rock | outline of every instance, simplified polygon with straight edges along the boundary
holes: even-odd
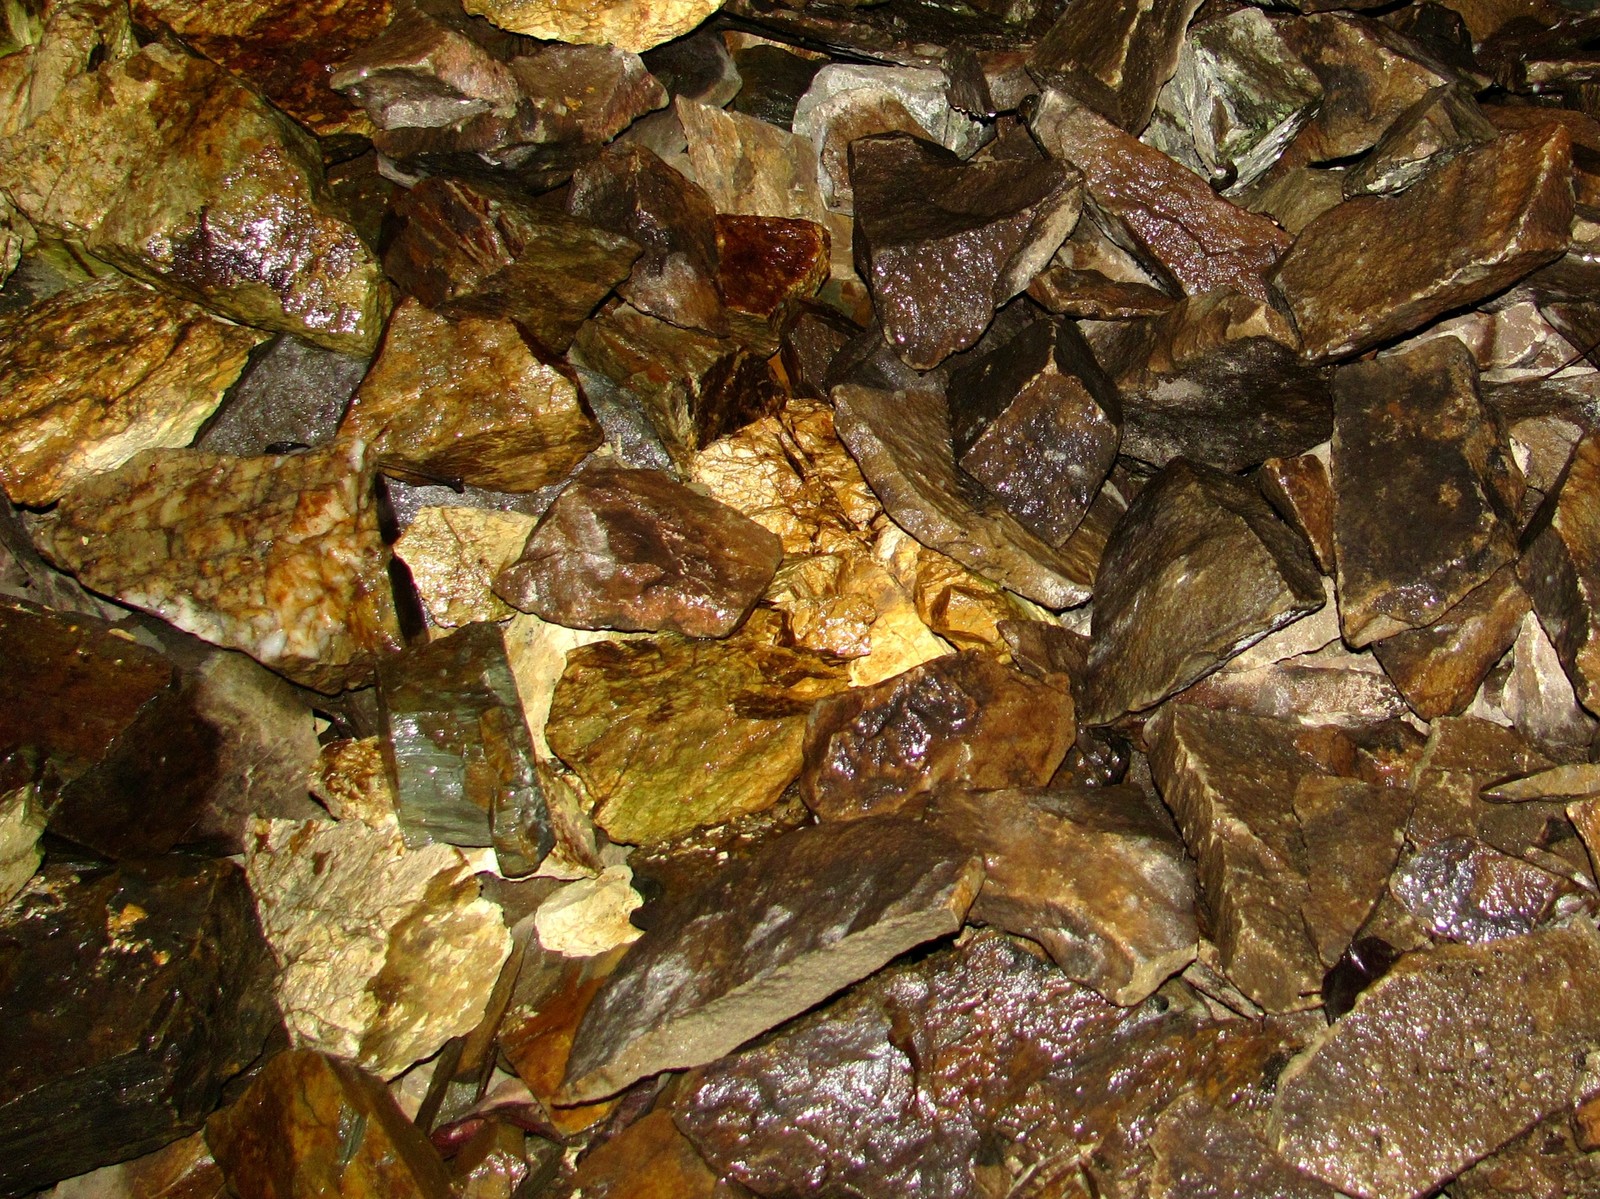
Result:
[[[710,105],[725,106],[742,90],[742,80],[730,48],[719,30],[707,29],[654,48],[643,61],[651,73],[674,99],[681,97]]]
[[[49,110],[2,143],[0,187],[37,228],[80,241],[90,252],[132,274],[235,320],[304,337],[329,349],[370,353],[380,333],[388,303],[377,258],[325,197],[320,156],[305,134],[219,66],[153,44],[131,57],[72,80]]]
[[[380,831],[398,833],[394,789],[383,760],[380,736],[357,739],[336,739],[323,746],[315,772],[309,782],[310,789],[336,821],[356,820]]]
[[[1319,447],[1307,453],[1290,457],[1272,457],[1265,459],[1257,473],[1257,484],[1263,495],[1283,518],[1306,537],[1319,567],[1326,575],[1333,572],[1335,560],[1333,533],[1333,496],[1327,463],[1330,447]]]
[[[1445,312],[1471,305],[1505,288],[1567,250],[1570,224],[1571,142],[1564,128],[1551,126],[1505,135],[1477,150],[1457,156],[1398,197],[1358,197],[1332,209],[1306,227],[1275,272],[1274,281],[1289,304],[1309,359],[1323,361],[1346,357],[1415,330]]]
[[[733,58],[743,84],[729,107],[739,113],[783,129],[790,128],[798,100],[804,95],[816,73],[828,61],[820,55],[814,57],[787,46],[752,37],[749,44],[732,47]]]
[[[414,472],[426,480],[452,479],[491,490],[523,493],[559,481],[603,439],[570,379],[532,354],[511,321],[467,317],[451,321],[408,299],[393,314],[379,355],[357,392],[339,428],[342,435],[366,441],[385,471]]]
[[[1198,0],[1161,0],[1132,8],[1109,0],[1074,0],[1034,48],[1028,62],[1029,73],[1045,87],[1062,90],[1091,107],[1114,124],[1137,136],[1149,121],[1159,93],[1180,64],[1186,29],[1199,6]]]
[[[1136,787],[1124,785],[1102,788],[988,791],[937,790],[923,819],[984,859],[986,876],[969,918],[1040,942],[1068,976],[1091,987],[1118,1006],[1135,1006],[1193,959],[1198,936],[1194,918],[1196,882],[1178,835],[1160,806]]]
[[[1032,150],[1032,157],[998,157],[964,163],[944,148],[905,134],[887,134],[853,142],[850,151],[857,255],[866,262],[875,306],[886,340],[907,364],[919,370],[932,369],[954,352],[971,347],[988,326],[997,307],[1020,293],[1045,265],[1078,220],[1082,193],[1076,173]]]
[[[1419,717],[1428,721],[1444,715],[1458,715],[1468,707],[1489,671],[1513,645],[1530,606],[1527,594],[1517,582],[1515,568],[1509,565],[1498,570],[1431,625],[1402,632],[1373,644],[1373,652]]]
[[[1518,858],[1530,847],[1542,845],[1552,818],[1559,824],[1565,814],[1559,802],[1527,801],[1510,804],[1487,801],[1481,793],[1487,786],[1550,767],[1555,764],[1515,730],[1482,718],[1467,716],[1457,718],[1443,717],[1431,722],[1429,739],[1410,772],[1409,782],[1417,798],[1406,836],[1413,845],[1423,846],[1452,837],[1472,837]]]
[[[1052,545],[1060,547],[1077,528],[1114,463],[1120,442],[1121,407],[1118,393],[1073,325],[1067,322],[1038,322],[1001,346],[953,371],[948,391],[958,465],[1000,499],[1023,526]]]
[[[1110,538],[1095,584],[1091,643],[1081,718],[1086,724],[1108,724],[1128,712],[1141,711],[1200,678],[1260,638],[1324,604],[1323,588],[1306,544],[1273,515],[1263,499],[1242,480],[1177,459],[1140,492]]]
[[[1331,466],[1339,607],[1345,639],[1357,648],[1407,629],[1432,625],[1515,556],[1512,519],[1522,482],[1500,424],[1478,398],[1476,369],[1464,347],[1450,338],[1405,353],[1340,368],[1334,379],[1335,415]],[[1404,406],[1392,402],[1397,392],[1407,397]]]
[[[783,553],[779,538],[726,505],[699,495],[661,472],[598,466],[584,472],[565,487],[528,539],[519,558],[496,578],[495,592],[514,606],[567,626],[678,633],[693,637],[726,637],[744,620],[774,575]]]
[[[593,957],[634,942],[641,936],[641,930],[630,923],[629,915],[644,903],[632,885],[632,871],[627,865],[605,867],[594,879],[579,879],[564,886],[541,904],[534,915],[534,925],[541,947],[547,951],[573,957]]]
[[[916,565],[910,588],[919,618],[930,629],[959,649],[982,649],[1004,653],[1006,646],[998,627],[1001,621],[1029,618],[1039,613],[1038,609],[944,555],[916,545]],[[896,579],[904,584],[904,575],[897,572]],[[879,555],[884,548],[880,537]]]
[[[603,1195],[617,1199],[647,1199],[659,1195],[671,1195],[686,1199],[717,1199],[724,1185],[677,1128],[668,1110],[657,1108],[585,1155],[571,1181],[575,1193]]]
[[[1221,670],[1199,681],[1183,693],[1185,702],[1220,709],[1301,722],[1360,727],[1397,719],[1409,712],[1405,700],[1369,653],[1350,653],[1337,643],[1317,652],[1290,657],[1250,670]]]
[[[1538,1123],[1459,1175],[1450,1186],[1463,1199],[1496,1199],[1515,1194],[1578,1195],[1595,1187],[1600,1178],[1600,1165],[1583,1132],[1583,1105],[1574,1114],[1557,1113]]]
[[[732,111],[680,98],[674,102],[673,111],[682,126],[695,182],[704,190],[718,213],[793,218],[821,222],[827,219],[817,176],[817,154],[806,138],[743,111]],[[775,47],[756,47],[792,57]]]
[[[660,916],[606,982],[579,1027],[567,1068],[566,1101],[593,1101],[659,1071],[703,1065],[800,1013],[922,942],[957,930],[982,880],[982,864],[947,837],[906,820],[890,819],[800,830],[772,841],[750,858],[727,866],[709,887]]]
[[[1470,838],[1458,837],[1437,841],[1416,851],[1399,864],[1389,886],[1400,903],[1436,936],[1453,941],[1476,943],[1533,932],[1551,917],[1558,899],[1575,892],[1572,884],[1547,871]]]
[[[1343,181],[1349,169],[1341,167],[1283,166],[1287,159],[1280,159],[1279,165],[1237,196],[1238,201],[1251,211],[1270,217],[1291,234],[1298,236],[1308,225],[1344,200]]]
[[[817,699],[845,686],[844,665],[827,656],[771,644],[771,621],[752,618],[740,634],[721,641],[691,641],[674,635],[581,647],[567,654],[567,669],[557,686],[546,731],[551,748],[578,774],[596,804],[595,820],[614,840],[641,845],[769,807],[799,773],[806,716]]]
[[[1591,999],[1600,980],[1600,946],[1591,928],[1567,926],[1475,945],[1448,946],[1406,956],[1361,996],[1355,1007],[1284,1071],[1272,1110],[1277,1151],[1293,1164],[1343,1190],[1387,1199],[1421,1195],[1522,1131],[1529,1123],[1573,1103],[1588,1085],[1584,1061],[1600,1023]]]
[[[0,410],[0,481],[13,503],[44,507],[87,476],[119,466],[144,449],[187,446],[245,365],[246,356],[262,335],[215,320],[189,302],[155,293],[126,280],[109,279],[66,291],[0,320],[0,368],[10,382]],[[68,354],[76,355],[70,368],[63,363]]]
[[[281,335],[255,353],[193,445],[207,452],[253,456],[289,447],[321,447],[333,439],[343,413],[370,364],[365,357],[324,349],[300,338]]]
[[[217,1113],[207,1122],[207,1138],[232,1192],[242,1199],[273,1199],[277,1196],[307,1193],[391,1196],[395,1199],[444,1199],[453,1194],[447,1169],[424,1132],[408,1119],[377,1077],[335,1057],[309,1050],[297,1050],[274,1056],[235,1104]]]
[[[1531,799],[1562,799],[1583,800],[1600,794],[1600,767],[1585,763],[1557,766],[1483,789],[1483,798],[1505,802],[1516,802]]]
[[[223,1176],[206,1144],[203,1132],[196,1132],[152,1153],[132,1160],[104,1167],[62,1182],[51,1192],[51,1199],[146,1199],[150,1196],[170,1196],[174,1199],[218,1199],[226,1193]]]
[[[403,289],[442,315],[509,319],[525,332],[533,345],[553,355],[563,354],[583,323],[616,284],[625,279],[640,250],[635,243],[554,210],[536,205],[507,188],[476,182],[435,178],[419,182],[395,203],[395,214],[404,222],[384,255],[385,270]]]
[[[1087,599],[1094,565],[1069,557],[1070,545],[1059,552],[1031,533],[972,482],[962,478],[953,461],[947,411],[940,395],[927,392],[891,392],[848,384],[833,390],[837,431],[893,520],[924,544],[950,556],[977,573],[1047,607],[1065,609]]]
[[[46,821],[32,786],[23,785],[0,792],[0,905],[8,904],[33,876],[43,859],[37,843],[45,828]]]
[[[812,298],[828,278],[831,244],[827,228],[811,220],[718,214],[715,223],[719,262],[718,287],[723,297],[731,336],[746,345],[752,353],[770,357],[779,351],[781,337],[805,300]]]
[[[465,1035],[480,1022],[497,974],[510,951],[510,939],[497,907],[478,897],[478,883],[464,854],[449,845],[433,845],[409,852],[395,836],[349,819],[341,823],[276,821],[263,824],[246,853],[245,866],[264,934],[280,967],[274,991],[294,1045],[338,1055],[389,1078],[434,1053],[451,1037]]]
[[[1287,320],[1272,307],[1236,292],[1216,291],[1202,297],[1182,300],[1158,317],[1127,322],[1105,334],[1096,348],[1124,401],[1123,453],[1161,467],[1179,456],[1233,473],[1272,457],[1293,455],[1309,449],[1330,436],[1332,411],[1327,371],[1307,366],[1299,356],[1299,342]]]
[[[1486,681],[1482,693],[1483,701],[1498,709],[1522,735],[1557,757],[1569,756],[1574,750],[1586,751],[1597,730],[1596,719],[1580,705],[1572,684],[1549,637],[1535,613],[1523,616],[1509,655]]]
[[[1518,565],[1519,577],[1572,683],[1579,701],[1590,710],[1600,712],[1600,642],[1594,635],[1594,595],[1600,579],[1600,556],[1596,556],[1596,496],[1600,481],[1600,437],[1587,433],[1579,440],[1562,480],[1526,535],[1526,548]]]
[[[944,783],[977,790],[1042,786],[1053,775],[1076,736],[1071,695],[1010,669],[980,650],[937,659],[870,687],[862,687],[822,700],[811,713],[805,732],[805,767],[799,779],[805,803],[823,820],[853,821],[866,816],[893,814]]]
[[[1238,1195],[1271,1195],[1279,1199],[1338,1199],[1339,1191],[1291,1167],[1278,1156],[1245,1118],[1214,1106],[1191,1094],[1168,1107],[1155,1126],[1149,1143],[1156,1160],[1150,1179],[1151,1199],[1201,1199],[1205,1196]]]
[[[298,454],[240,459],[186,450],[146,451],[119,468],[84,481],[64,496],[41,534],[41,546],[87,585],[147,611],[216,644],[243,650],[299,683],[330,692],[370,680],[376,656],[398,648],[398,633],[364,447],[358,443]]]
[[[1191,297],[1226,288],[1267,304],[1271,299],[1264,275],[1291,245],[1288,235],[1266,218],[1254,215],[1213,194],[1209,186],[1191,172],[1062,93],[1051,91],[1042,96],[1028,127],[1050,155],[1076,164],[1083,173],[1089,201],[1110,220],[1118,238],[1155,262],[1169,280]]]
[[[491,592],[493,580],[518,558],[537,520],[520,513],[456,507],[423,507],[394,546],[394,554],[406,564],[431,620],[439,626],[456,627],[478,621],[496,621],[512,615],[514,610]]]
[[[608,44],[638,53],[688,33],[721,7],[719,0],[674,0],[664,5],[643,0],[629,0],[625,3],[596,5],[585,0],[471,0],[465,6],[469,13],[487,18],[496,25],[513,32],[546,40],[584,44]]]
[[[1370,154],[1343,179],[1346,199],[1363,194],[1391,194],[1405,190],[1455,156],[1493,140],[1498,132],[1463,86],[1457,85],[1434,88],[1399,115]]]
[[[238,867],[227,862],[174,858],[111,869],[48,868],[11,903],[0,926],[0,989],[16,1023],[0,1057],[0,1188],[20,1195],[113,1162],[148,1153],[198,1128],[218,1102],[225,1082],[253,1061],[279,1019],[268,994],[271,965]]]
[[[944,72],[927,68],[829,63],[816,72],[806,93],[797,101],[791,128],[796,135],[810,140],[817,156],[819,180],[827,207],[847,214],[853,211],[854,195],[848,154],[850,144],[863,137],[900,131],[945,147],[964,161],[988,139],[983,125],[950,107]]]
[[[1078,270],[1056,263],[1044,269],[1029,282],[1027,295],[1051,313],[1075,318],[1101,320],[1124,320],[1164,313],[1173,306],[1173,298],[1156,288],[1138,281],[1115,281],[1096,270]]]

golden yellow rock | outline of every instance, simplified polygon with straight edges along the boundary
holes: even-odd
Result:
[[[537,519],[521,513],[462,507],[422,507],[394,547],[395,555],[407,564],[423,602],[436,625],[454,627],[474,622],[497,621],[512,615],[514,611],[490,591],[492,580],[518,557]]]
[[[549,40],[581,44],[611,44],[628,51],[641,52],[690,32],[722,6],[722,0],[467,0],[466,10],[510,31]]]
[[[878,617],[878,597],[888,576],[865,554],[825,553],[789,558],[781,567],[763,599],[789,616],[791,636],[798,645],[852,659],[864,657],[871,652],[870,630]]]
[[[309,787],[336,820],[357,820],[377,830],[399,834],[394,792],[382,759],[380,737],[335,740],[323,747]]]
[[[1007,649],[997,627],[999,621],[1040,619],[1040,610],[939,552],[921,546],[917,558],[913,593],[918,616],[932,632],[948,640],[959,649]]]
[[[503,639],[523,712],[536,755],[542,761],[552,761],[555,757],[545,737],[545,729],[555,688],[565,669],[568,653],[581,646],[603,641],[630,639],[639,635],[600,630],[578,630],[548,622],[533,614],[519,613],[503,627]]]

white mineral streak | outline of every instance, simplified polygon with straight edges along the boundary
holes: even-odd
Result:
[[[608,866],[597,878],[574,881],[552,894],[535,912],[533,919],[540,946],[549,951],[573,957],[591,957],[632,942],[643,934],[629,922],[629,915],[644,902],[631,885],[632,869],[625,865]]]

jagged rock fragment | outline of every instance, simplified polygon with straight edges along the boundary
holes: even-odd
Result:
[[[652,1194],[672,1195],[678,1199],[719,1199],[724,1185],[676,1127],[669,1111],[658,1108],[584,1155],[570,1182],[576,1193],[643,1199]]]
[[[686,137],[688,157],[695,177],[719,213],[794,218],[824,222],[825,211],[817,175],[817,155],[807,139],[742,111],[732,111],[680,98],[672,106]],[[783,54],[776,47],[759,47]]]
[[[458,507],[423,507],[394,546],[395,555],[407,564],[417,591],[434,623],[449,628],[480,621],[496,621],[512,615],[514,610],[491,592],[494,579],[519,556],[537,520],[521,513]]]
[[[1592,1137],[1587,1134],[1583,1113],[1588,1106],[1587,1102],[1574,1113],[1559,1112],[1536,1124],[1452,1180],[1451,1190],[1458,1199],[1501,1199],[1515,1195],[1567,1196],[1584,1194],[1600,1185],[1600,1156],[1595,1155]]]
[[[769,357],[780,350],[780,338],[804,301],[813,297],[828,278],[831,242],[827,229],[812,220],[718,214],[715,223],[719,267],[718,286],[724,301],[730,336],[746,345],[752,353]]]
[[[1358,727],[1400,718],[1409,710],[1403,697],[1369,653],[1352,653],[1335,643],[1322,650],[1290,657],[1248,670],[1224,669],[1204,678],[1184,692],[1185,700],[1199,705],[1310,724],[1327,724]]]
[[[7,783],[5,790],[0,790],[0,905],[8,904],[36,872],[43,859],[37,843],[45,828],[45,816],[32,785],[11,786]]]
[[[1286,458],[1274,456],[1264,460],[1257,474],[1258,487],[1279,514],[1306,537],[1321,570],[1326,574],[1332,574],[1335,559],[1333,536],[1333,494],[1328,472],[1326,447],[1318,447],[1311,452]]]
[[[1557,900],[1575,890],[1570,882],[1519,858],[1512,857],[1472,838],[1455,837],[1433,842],[1410,855],[1399,864],[1389,886],[1400,903],[1438,938],[1474,943],[1532,932],[1551,916]]]
[[[1431,722],[1429,738],[1410,773],[1409,783],[1417,797],[1406,835],[1412,845],[1423,846],[1451,837],[1476,838],[1511,856],[1521,856],[1528,848],[1542,845],[1553,818],[1558,824],[1565,818],[1561,802],[1530,800],[1509,804],[1487,800],[1482,793],[1486,787],[1555,765],[1532,742],[1505,725],[1473,716],[1443,717]]]
[[[653,1073],[705,1064],[800,1013],[921,942],[956,931],[982,879],[982,863],[953,839],[911,821],[894,818],[797,830],[723,869],[710,886],[661,915],[602,987],[578,1029],[567,1067],[566,1101],[599,1099]]]
[[[323,746],[309,788],[336,820],[357,820],[379,830],[397,831],[394,790],[382,757],[381,737],[373,736],[359,739],[336,739]]]
[[[297,337],[282,334],[250,358],[238,380],[194,443],[196,449],[251,457],[287,447],[320,447],[332,440],[345,409],[369,366],[367,357],[328,350]]]
[[[51,1193],[53,1199],[148,1199],[151,1195],[181,1199],[216,1199],[226,1193],[224,1179],[206,1143],[204,1132],[200,1130],[151,1153],[62,1181]]]
[[[596,3],[592,0],[467,0],[466,10],[510,31],[545,40],[583,44],[609,44],[638,53],[688,33],[721,7],[721,0],[626,0],[622,3]]]
[[[644,902],[632,885],[632,871],[627,865],[607,867],[592,879],[579,879],[567,884],[544,901],[534,913],[534,926],[541,949],[571,957],[593,957],[631,943],[639,938],[641,930],[629,922],[629,916]]]
[[[729,108],[785,130],[790,127],[798,100],[804,95],[816,73],[828,61],[823,56],[801,52],[796,48],[754,38],[747,44],[732,46],[732,56],[743,82]]]
[[[1433,89],[1399,115],[1369,155],[1343,178],[1344,195],[1348,198],[1364,194],[1392,194],[1406,189],[1453,157],[1492,140],[1499,133],[1462,86],[1445,86]]]
[[[1581,702],[1592,711],[1600,711],[1600,638],[1595,637],[1597,605],[1596,593],[1600,578],[1600,438],[1591,432],[1578,441],[1562,480],[1536,520],[1518,567],[1519,576]]]
[[[1523,617],[1509,655],[1492,671],[1481,692],[1481,701],[1491,709],[1497,709],[1518,731],[1558,759],[1587,749],[1600,724],[1580,703],[1572,683],[1551,640],[1534,612]]]
[[[1277,1199],[1339,1199],[1339,1191],[1289,1165],[1276,1154],[1247,1119],[1191,1095],[1169,1106],[1156,1124],[1149,1143],[1156,1160],[1150,1178],[1151,1199],[1208,1199],[1221,1196],[1270,1195]]]
[[[1199,5],[1198,0],[1159,0],[1131,7],[1113,0],[1071,0],[1050,30],[1035,46],[1028,61],[1029,74],[1047,87],[1062,89],[1136,137],[1149,121],[1160,91],[1178,67],[1186,29]]]
[[[1028,296],[1052,313],[1079,319],[1124,320],[1163,314],[1173,306],[1174,298],[1145,282],[1113,280],[1098,270],[1072,268],[1058,260],[1031,279],[1027,291]]]

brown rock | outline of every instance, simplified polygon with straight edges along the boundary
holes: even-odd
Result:
[[[1344,194],[1348,198],[1364,194],[1390,194],[1402,191],[1453,157],[1492,140],[1498,133],[1463,85],[1435,87],[1399,115],[1369,155],[1344,178]]]
[[[1095,585],[1091,648],[1084,689],[1084,723],[1103,724],[1146,708],[1200,678],[1266,634],[1324,605],[1323,588],[1308,549],[1245,481],[1177,459],[1140,492],[1109,540]]]
[[[1595,503],[1600,485],[1600,438],[1591,433],[1579,440],[1561,482],[1527,534],[1526,549],[1518,566],[1519,576],[1573,684],[1579,701],[1592,711],[1600,711],[1600,640],[1594,636],[1595,591],[1600,578],[1600,560],[1595,547],[1600,544],[1600,507]]]
[[[1405,956],[1361,996],[1355,1007],[1284,1072],[1273,1107],[1274,1137],[1278,1150],[1288,1161],[1346,1191],[1387,1199],[1421,1195],[1522,1131],[1528,1124],[1576,1101],[1586,1085],[1584,1059],[1600,1028],[1593,1001],[1600,978],[1600,945],[1592,929],[1579,924],[1475,945],[1449,946]]]
[[[227,1193],[224,1179],[206,1144],[203,1132],[196,1132],[150,1154],[96,1170],[59,1183],[51,1195],[53,1199],[219,1199]]]
[[[1349,652],[1336,643],[1320,651],[1293,656],[1249,670],[1224,669],[1206,677],[1183,692],[1185,702],[1307,724],[1358,727],[1400,718],[1409,711],[1404,699],[1370,654]]]
[[[752,352],[770,357],[778,351],[781,337],[798,312],[802,302],[813,297],[828,277],[831,241],[826,227],[811,220],[718,214],[715,222],[719,265],[718,286],[723,297],[731,336],[747,345]]]
[[[1264,460],[1257,474],[1257,483],[1263,495],[1280,515],[1307,538],[1320,569],[1326,574],[1333,573],[1335,557],[1333,531],[1333,494],[1325,458],[1314,451],[1292,457],[1272,457]]]
[[[819,222],[825,221],[825,210],[818,181],[816,152],[803,137],[758,117],[680,98],[674,101],[673,110],[683,128],[694,179],[705,191],[719,213],[802,219]],[[772,45],[758,48],[792,57]]]
[[[1345,638],[1352,646],[1362,646],[1405,630],[1432,625],[1515,556],[1511,519],[1522,483],[1500,424],[1478,398],[1476,368],[1464,347],[1453,339],[1441,339],[1410,351],[1342,368],[1334,377],[1335,417],[1331,470],[1335,493],[1334,530],[1340,615]]]
[[[564,1101],[593,1101],[657,1072],[706,1064],[813,1006],[919,943],[957,931],[982,879],[982,863],[949,837],[906,820],[883,819],[794,831],[724,869],[709,887],[660,916],[607,980],[579,1026],[568,1066]]]
[[[1561,803],[1527,800],[1512,804],[1489,801],[1481,794],[1486,787],[1555,765],[1536,746],[1514,730],[1485,719],[1467,716],[1433,720],[1427,742],[1411,773],[1410,782],[1417,798],[1406,836],[1412,845],[1423,846],[1451,837],[1473,837],[1518,858],[1530,847],[1542,845],[1552,818],[1559,824],[1565,815]]]
[[[564,488],[528,539],[520,557],[496,578],[495,592],[516,607],[570,627],[675,632],[694,637],[725,637],[744,620],[774,575],[783,554],[779,538],[726,505],[699,495],[662,473],[598,466],[582,473]]]
[[[1519,1195],[1579,1196],[1600,1186],[1600,1162],[1583,1131],[1583,1111],[1587,1105],[1581,1105],[1576,1113],[1557,1113],[1536,1124],[1454,1179],[1450,1188],[1462,1199],[1499,1199]]]
[[[1499,710],[1519,732],[1553,756],[1562,758],[1586,752],[1600,724],[1580,703],[1570,679],[1548,634],[1534,612],[1523,617],[1508,657],[1487,678],[1481,693],[1483,702]]]
[[[1169,310],[1174,304],[1173,298],[1161,290],[1142,282],[1112,280],[1099,271],[1075,269],[1061,264],[1053,264],[1034,276],[1027,288],[1027,295],[1052,313],[1080,319],[1120,320],[1159,315]]]
[[[1572,883],[1519,858],[1512,857],[1472,838],[1458,837],[1436,841],[1416,851],[1399,864],[1389,886],[1400,903],[1437,937],[1473,944],[1532,932],[1549,920],[1558,900],[1575,892]]]
[[[721,1194],[718,1177],[677,1129],[668,1110],[656,1109],[584,1155],[570,1183],[575,1193],[604,1196],[608,1199],[716,1199]]]
[[[1136,1005],[1194,958],[1197,940],[1194,912],[1196,882],[1179,837],[1160,805],[1135,786],[977,792],[936,790],[924,820],[985,859],[985,879],[969,918],[1040,942],[1068,976],[1091,987],[1119,1006]]]
[[[848,820],[900,811],[916,798],[945,783],[980,790],[1044,785],[1055,771],[1075,737],[1072,700],[1069,694],[1028,678],[981,651],[970,651],[929,662],[871,687],[862,687],[825,699],[812,711],[805,733],[805,768],[801,776],[802,793],[808,806],[824,820]]]
[[[1151,4],[1130,7],[1112,0],[1074,0],[1034,48],[1028,62],[1028,71],[1044,86],[1063,90],[1136,137],[1143,131],[1155,107],[1158,92],[1176,70],[1186,27],[1200,6],[1198,0],[1159,0]]]
[[[473,0],[464,6],[470,14],[485,17],[504,29],[545,40],[586,44],[610,44],[638,53],[689,33],[722,5],[716,0],[671,0],[667,3],[652,3],[645,0],[598,4],[585,0]]]
[[[1188,1096],[1167,1108],[1156,1125],[1149,1143],[1156,1159],[1149,1183],[1151,1199],[1210,1199],[1223,1196],[1270,1195],[1277,1199],[1337,1199],[1339,1191],[1285,1163],[1244,1118],[1213,1106],[1195,1096]]]
[[[1564,128],[1553,126],[1505,135],[1481,149],[1457,157],[1399,196],[1361,197],[1333,208],[1305,228],[1275,273],[1274,281],[1289,304],[1309,358],[1324,361],[1345,357],[1416,329],[1449,310],[1470,305],[1509,286],[1566,250],[1571,222],[1571,142]]]

